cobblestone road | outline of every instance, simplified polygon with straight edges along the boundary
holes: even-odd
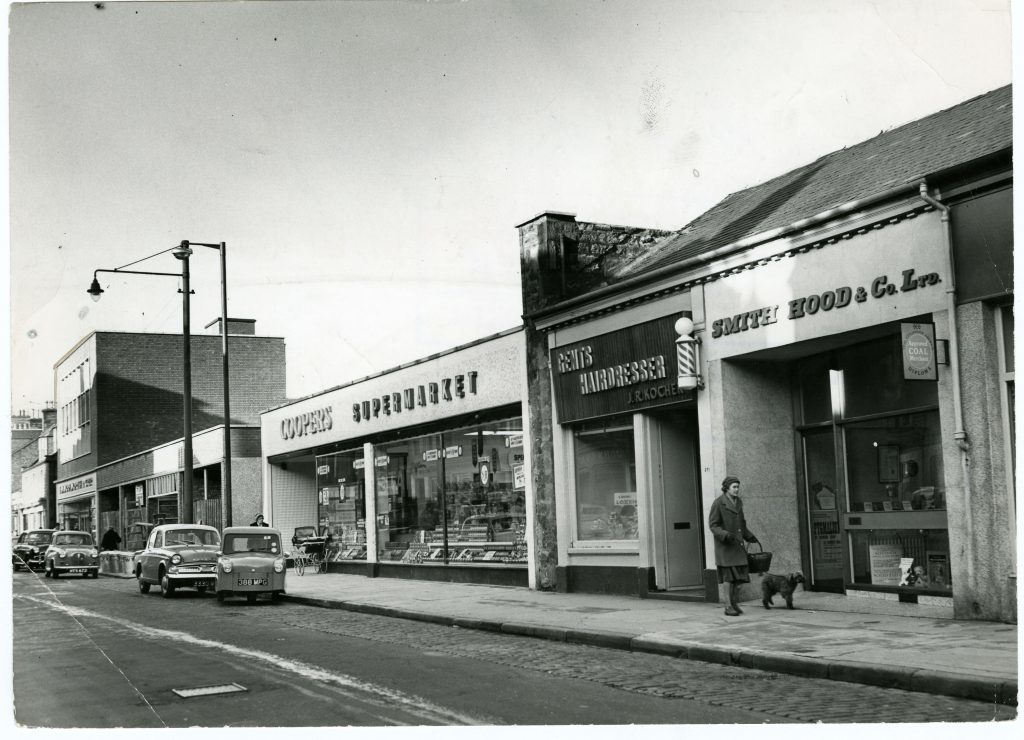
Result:
[[[857,723],[862,722],[979,722],[1014,719],[1016,708],[962,699],[827,680],[814,679],[668,657],[545,640],[330,609],[305,607],[300,611],[289,610],[276,613],[274,618],[292,626],[334,634],[421,648],[426,652],[471,658],[567,678],[593,681],[620,690],[658,696],[686,698],[714,705],[764,712],[789,722]]]

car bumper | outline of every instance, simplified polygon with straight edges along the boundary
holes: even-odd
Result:
[[[54,563],[52,567],[54,572],[64,574],[89,574],[98,573],[99,569],[99,564],[70,565]]]
[[[239,573],[233,572],[228,574],[219,574],[217,578],[217,591],[225,593],[249,593],[284,592],[285,586],[285,573],[257,573],[249,572]]]
[[[213,588],[216,584],[216,575],[212,573],[206,574],[174,574],[170,573],[166,575],[172,585],[176,588],[191,587],[193,588],[202,586],[203,587]]]
[[[12,558],[13,564],[18,567],[26,567],[34,569],[41,569],[43,566],[43,557],[41,554],[24,559],[19,555],[15,554]]]

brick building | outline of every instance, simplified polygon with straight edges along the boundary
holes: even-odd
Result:
[[[54,434],[56,423],[56,409],[44,408],[40,417],[24,413],[12,416],[11,493],[12,517],[12,534],[17,534],[27,529],[49,527],[54,517]]]
[[[95,332],[82,339],[54,365],[57,406],[57,524],[100,534],[111,526],[122,533],[135,521],[177,522],[180,517],[183,465],[182,335],[178,334]],[[285,347],[283,338],[255,336],[255,321],[229,318],[232,524],[260,510],[260,466],[259,411],[281,403],[285,397]],[[221,498],[224,463],[222,341],[216,321],[217,334],[191,336],[193,463],[193,510],[190,519],[223,527]]]

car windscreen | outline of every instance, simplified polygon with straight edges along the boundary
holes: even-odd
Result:
[[[66,545],[91,546],[93,543],[91,535],[87,533],[71,533],[69,534],[58,534],[53,540],[53,545]]]
[[[184,545],[204,545],[215,546],[220,544],[220,536],[215,530],[197,529],[181,529],[166,531],[164,541],[165,546]]]
[[[48,533],[30,533],[27,538],[27,543],[32,545],[49,544],[52,538],[52,533],[46,532]]]
[[[232,554],[254,552],[270,553],[275,555],[281,553],[281,548],[279,534],[259,533],[257,534],[229,534],[225,536],[223,550],[224,554]]]

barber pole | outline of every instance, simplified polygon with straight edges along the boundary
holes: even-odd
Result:
[[[699,369],[699,341],[692,336],[694,326],[692,320],[687,317],[681,317],[674,325],[675,331],[681,336],[676,340],[677,358],[677,384],[679,389],[702,389],[704,385]]]

